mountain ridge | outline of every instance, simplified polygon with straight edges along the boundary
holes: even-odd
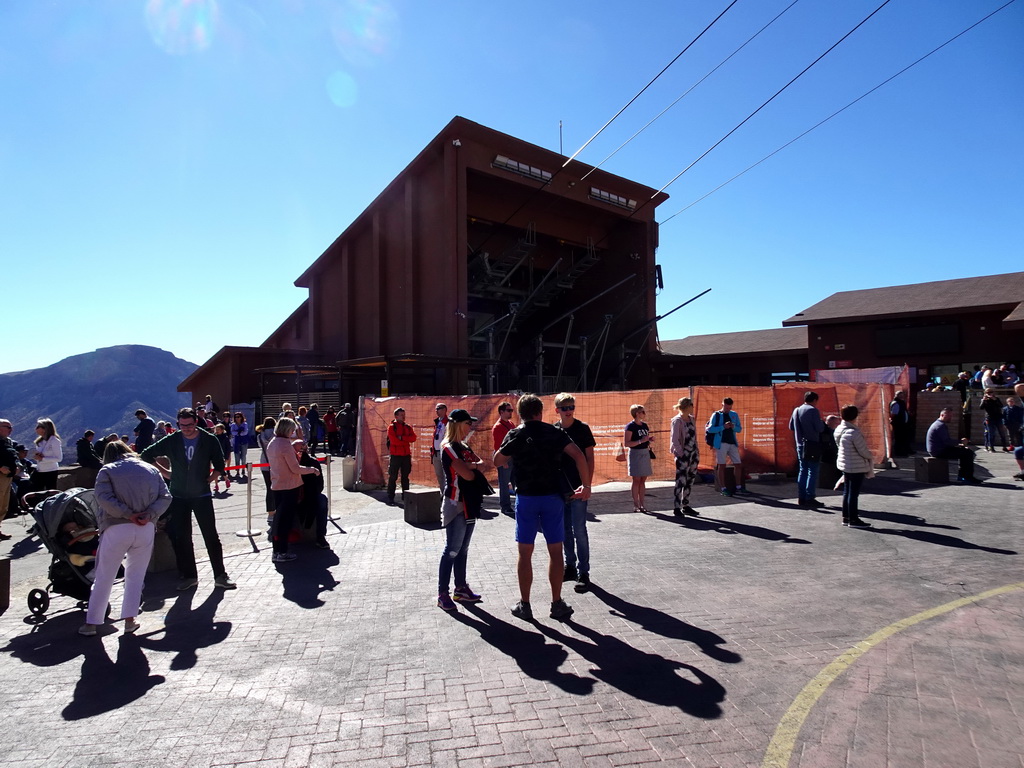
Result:
[[[65,457],[62,464],[75,464],[75,444],[87,428],[101,435],[113,432],[131,435],[137,421],[134,412],[141,407],[156,421],[172,419],[178,408],[190,405],[190,394],[177,392],[176,385],[198,368],[196,364],[181,359],[166,350],[146,345],[129,344],[111,346],[69,356],[43,368],[0,373],[0,416],[11,421],[14,426],[12,437],[15,441],[27,444],[35,438],[34,428],[38,418],[47,417],[53,420],[62,439]]]

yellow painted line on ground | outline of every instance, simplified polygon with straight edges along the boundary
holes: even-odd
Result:
[[[788,768],[798,735],[812,708],[831,683],[859,658],[874,647],[896,634],[923,621],[933,618],[970,604],[1009,592],[1024,589],[1024,582],[1018,582],[950,602],[903,619],[888,626],[857,643],[839,656],[810,681],[797,696],[779,723],[765,753],[761,768]]]

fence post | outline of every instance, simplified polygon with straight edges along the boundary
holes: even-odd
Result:
[[[247,462],[245,467],[248,480],[246,484],[247,494],[247,498],[246,503],[247,507],[246,516],[246,529],[237,531],[235,536],[252,538],[258,535],[258,531],[253,530],[252,525],[252,462]]]

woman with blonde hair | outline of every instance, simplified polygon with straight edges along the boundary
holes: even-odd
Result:
[[[634,404],[629,408],[633,419],[625,426],[623,444],[627,451],[627,471],[632,480],[631,491],[635,512],[647,513],[645,502],[646,479],[652,474],[651,458],[653,437],[647,424],[643,419],[646,413],[643,404]]]
[[[299,464],[292,442],[296,434],[298,426],[294,420],[286,417],[279,420],[274,429],[274,438],[269,442],[266,451],[270,466],[271,484],[274,495],[276,506],[271,532],[273,550],[272,561],[276,563],[286,562],[296,559],[296,555],[288,551],[288,539],[299,505],[300,496],[303,485],[302,474],[320,474],[318,467],[306,467]]]
[[[696,515],[700,514],[690,506],[689,499],[699,463],[699,451],[692,398],[681,397],[675,407],[677,414],[671,419],[671,452],[675,458],[676,470],[674,492],[674,515],[682,518],[685,514]]]
[[[136,619],[139,612],[143,587],[153,548],[156,519],[170,506],[171,498],[160,472],[153,466],[141,460],[123,441],[113,441],[104,448],[104,465],[98,472],[95,488],[95,499],[98,507],[97,520],[100,538],[86,621],[78,632],[84,636],[94,636],[104,620],[112,586],[122,562],[126,565],[121,613],[125,633],[133,633],[140,627]]]
[[[441,446],[441,459],[443,478],[441,515],[446,539],[439,566],[437,606],[446,611],[456,611],[456,602],[478,603],[482,598],[469,587],[466,576],[469,545],[481,510],[483,494],[482,486],[475,483],[478,468],[482,463],[465,441],[477,419],[462,408],[451,411]],[[453,571],[455,583],[454,601],[449,593]]]
[[[56,490],[59,464],[63,457],[61,440],[56,431],[53,421],[48,418],[41,418],[37,421],[34,457],[37,463],[36,471],[33,477],[33,486],[35,491]]]

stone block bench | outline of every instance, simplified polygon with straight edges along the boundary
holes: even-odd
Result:
[[[927,456],[916,455],[915,458],[915,478],[917,482],[932,484],[937,484],[948,483],[950,470],[949,465],[949,460]]]

